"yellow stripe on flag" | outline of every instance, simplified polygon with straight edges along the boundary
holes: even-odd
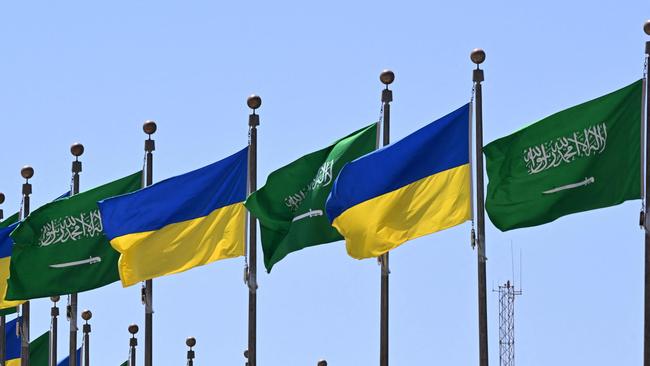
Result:
[[[216,209],[207,216],[168,225],[159,230],[124,235],[113,239],[110,244],[121,254],[118,265],[120,275],[123,286],[126,287],[151,278],[182,272],[197,266],[204,265],[222,259],[244,256],[245,247],[245,226],[246,210],[242,202]],[[221,234],[216,237],[215,233]]]
[[[358,259],[377,257],[397,247],[407,241],[461,224],[470,218],[470,166],[466,164],[424,178],[398,189],[358,204],[346,210],[334,220],[333,224],[346,239],[346,247],[349,255]]]
[[[5,309],[17,306],[25,302],[21,300],[14,301],[10,301],[4,300],[7,290],[7,280],[10,274],[10,261],[11,257],[0,258],[0,309]]]

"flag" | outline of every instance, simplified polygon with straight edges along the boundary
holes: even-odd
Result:
[[[372,124],[337,141],[325,148],[307,155],[273,172],[268,176],[266,184],[262,188],[250,195],[246,202],[246,206],[254,216],[260,219],[261,235],[265,267],[269,273],[273,266],[290,253],[308,247],[344,239],[333,227],[325,215],[325,202],[330,192],[334,180],[343,166],[349,162],[376,149],[377,141],[377,124]]]
[[[0,316],[14,313],[18,310],[16,307],[24,302],[23,300],[11,301],[5,300],[5,296],[7,291],[7,280],[10,274],[10,262],[13,245],[13,241],[10,236],[11,232],[19,225],[19,213],[16,213],[0,223]],[[54,200],[58,200],[69,196],[70,192],[68,191]]]
[[[31,341],[29,345],[29,351],[30,359],[29,366],[48,366],[49,362],[49,347],[50,331],[47,331],[36,339]],[[17,366],[21,364],[18,362]],[[12,366],[11,364],[6,366]]]
[[[76,195],[54,201],[32,212],[11,234],[14,244],[11,261],[6,299],[10,300],[35,298],[80,292],[104,286],[120,279],[116,264],[120,254],[113,250],[104,234],[97,201],[110,197],[134,191],[141,187],[142,173],[138,172],[129,176]]]
[[[77,349],[76,354],[77,365],[81,365],[82,363],[82,347],[81,347]],[[57,366],[69,366],[69,355],[62,360],[58,362]]]
[[[113,247],[120,252],[119,271],[122,284],[126,287],[141,281],[180,272],[221,259],[243,256],[245,252],[245,224],[246,212],[243,203],[246,197],[246,187],[248,147],[220,161],[191,172],[165,180],[136,192],[106,200],[99,203],[104,229]]]
[[[326,204],[327,214],[334,227],[345,237],[348,254],[357,259],[379,256],[409,240],[451,227],[462,223],[470,218],[471,210],[469,151],[469,104],[433,122],[399,141],[351,162],[341,170]]]
[[[18,226],[17,216],[12,224],[9,219],[0,223],[0,315],[6,315],[6,311],[15,312],[15,307],[25,302],[20,300],[16,301],[9,301],[4,299],[7,292],[7,280],[10,274],[10,265],[13,243],[9,234]],[[9,221],[8,226],[3,225]]]
[[[486,199],[486,210],[493,224],[502,231],[548,223],[568,214],[616,205],[624,201],[641,198],[640,158],[642,81],[641,80],[614,92],[554,114],[519,131],[490,143],[484,149],[489,180]]]
[[[17,327],[20,323],[20,318],[16,318],[12,320],[5,323],[5,356],[6,366],[20,366],[21,346],[21,339],[18,332]]]

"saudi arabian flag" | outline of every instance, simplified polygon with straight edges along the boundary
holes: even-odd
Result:
[[[100,287],[119,280],[117,264],[119,253],[112,248],[104,234],[97,202],[107,198],[131,192],[142,187],[142,173],[138,172],[129,176],[68,198],[64,198],[45,205],[31,213],[11,234],[14,244],[10,266],[10,275],[6,299],[10,300],[29,299],[80,292]]]
[[[486,200],[486,209],[493,224],[502,231],[548,223],[568,214],[616,205],[625,201],[641,198],[640,158],[642,82],[640,81],[601,97],[554,114],[515,133],[497,140],[484,147],[489,181]]]
[[[332,227],[325,214],[325,203],[334,182],[339,172],[345,164],[376,149],[377,143],[377,124],[373,124],[363,129],[359,130],[323,149],[309,154],[273,172],[268,176],[266,184],[262,188],[250,195],[245,204],[252,214],[260,220],[262,245],[264,253],[264,262],[269,273],[274,265],[290,253],[311,246],[337,241],[343,239],[336,229]]]

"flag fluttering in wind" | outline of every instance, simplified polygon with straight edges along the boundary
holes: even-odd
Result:
[[[548,223],[568,214],[616,205],[628,200],[641,198],[640,156],[642,81],[640,80],[615,92],[559,112],[510,135],[492,142],[484,147],[487,172],[489,180],[486,201],[486,209],[493,224],[502,231]]]
[[[274,264],[290,253],[307,247],[342,240],[341,236],[331,225],[325,214],[325,203],[336,177],[345,164],[376,149],[377,141],[377,124],[372,124],[337,141],[328,147],[304,156],[270,174],[264,186],[250,195],[246,202],[246,206],[260,221],[262,243],[265,267],[270,272]]]
[[[469,148],[469,104],[460,108],[397,142],[355,160],[344,167],[335,182],[326,206],[329,219],[345,238],[348,254],[357,259],[379,256],[409,240],[451,227],[467,221],[471,215]]]
[[[20,318],[16,318],[12,320],[5,323],[5,366],[20,366],[21,346],[21,339],[17,330],[17,327],[20,323]]]
[[[120,252],[119,271],[122,284],[126,287],[141,281],[184,271],[222,259],[243,256],[245,251],[245,226],[246,210],[243,204],[246,197],[246,187],[248,147],[231,156],[197,170],[165,180],[133,193],[105,200],[99,203],[104,229],[113,247]]]
[[[10,262],[13,245],[13,241],[10,236],[11,232],[18,226],[18,215],[16,214],[0,223],[0,315],[7,315],[7,313],[13,313],[18,305],[22,304],[25,301],[10,301],[4,299],[7,291],[7,280],[10,274]]]
[[[117,265],[119,254],[110,245],[104,233],[97,202],[106,198],[131,192],[141,187],[142,173],[139,172],[126,177],[71,197],[59,199],[43,206],[33,212],[12,232],[11,237],[15,243],[12,251],[6,300],[28,299],[76,293],[100,287],[119,280]]]

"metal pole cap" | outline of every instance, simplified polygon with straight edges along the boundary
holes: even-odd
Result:
[[[4,193],[0,192],[0,204],[4,203],[5,201],[5,197]]]
[[[484,50],[479,48],[476,48],[471,52],[470,57],[471,61],[476,64],[479,65],[485,61],[486,55]]]
[[[130,324],[128,328],[129,333],[132,333],[130,334],[135,335],[139,330],[139,329],[138,325],[134,324]]]
[[[89,310],[84,310],[81,315],[81,316],[83,320],[88,321],[92,318],[92,312]]]
[[[650,35],[650,20],[647,20],[644,24],[644,32],[648,35]]]
[[[50,300],[55,303],[59,301],[60,301],[60,296],[53,296],[49,298],[51,299]]]
[[[77,142],[77,143],[72,144],[70,148],[70,151],[73,156],[77,157],[81,156],[84,152],[84,148],[83,144]]]
[[[387,86],[393,83],[395,79],[395,75],[393,71],[386,69],[381,72],[380,77],[380,81]]]
[[[28,179],[27,180],[32,178],[34,174],[34,169],[30,166],[24,166],[21,170],[21,175],[24,179]]]
[[[196,344],[196,339],[193,337],[188,337],[186,340],[186,345],[191,348],[195,346]]]
[[[328,364],[326,360],[319,360],[317,364],[317,366],[327,366]]]
[[[262,101],[261,97],[257,96],[259,95],[251,94],[247,99],[247,106],[252,109],[255,110],[261,107]]]
[[[147,120],[143,125],[143,130],[146,134],[150,135],[154,134],[157,130],[157,126],[155,122],[151,120]]]

